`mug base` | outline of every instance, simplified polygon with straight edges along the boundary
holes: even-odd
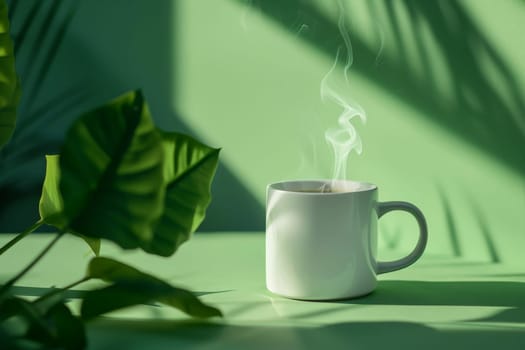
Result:
[[[353,295],[337,297],[323,297],[319,298],[313,297],[300,297],[287,295],[280,293],[272,291],[268,289],[271,293],[289,299],[300,301],[319,302],[329,302],[344,301],[348,300],[361,298],[373,293],[374,289],[366,292],[360,293]]]

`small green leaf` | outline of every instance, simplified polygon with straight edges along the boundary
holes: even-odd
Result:
[[[97,257],[92,259],[88,267],[87,276],[104,280],[113,284],[103,288],[87,292],[84,297],[81,308],[81,314],[83,318],[88,319],[125,307],[157,301],[176,308],[194,317],[204,318],[222,315],[220,311],[203,303],[191,292],[183,289],[174,287],[159,279],[113,259],[102,257]]]
[[[105,257],[97,257],[90,260],[85,277],[99,279],[109,282],[147,279],[153,277],[142,272],[135,268],[121,262]]]
[[[8,342],[13,343],[10,345],[15,345],[18,340],[23,339],[31,327],[40,329],[41,332],[46,333],[51,333],[51,330],[46,323],[42,316],[41,312],[28,301],[18,297],[11,297],[0,301],[0,326],[4,332]]]
[[[101,244],[101,239],[97,238],[90,237],[77,233],[73,232],[73,234],[81,238],[86,242],[93,252],[95,256],[99,256],[100,252]]]
[[[65,218],[62,214],[63,210],[63,204],[59,189],[60,170],[59,167],[59,155],[46,155],[46,170],[41,197],[39,203],[39,211],[41,219],[47,224],[52,225],[60,229],[64,229],[66,224]]]
[[[188,240],[193,233],[204,219],[206,210],[211,200],[210,186],[218,164],[219,150],[207,146],[184,134],[163,132],[163,144],[165,152],[164,171],[164,180],[167,187],[163,214],[155,228],[153,238],[149,244],[143,247],[144,251],[164,256],[171,256],[181,244]]]
[[[63,212],[63,202],[59,190],[60,173],[59,162],[59,155],[46,155],[46,172],[39,204],[39,211],[41,219],[47,224],[57,227],[60,230],[65,230],[66,222]],[[100,251],[100,239],[89,237],[73,232],[72,233],[80,237],[87,243],[94,253],[94,254],[98,256]]]
[[[7,5],[5,1],[0,1],[0,149],[8,142],[14,130],[16,122],[16,111],[20,95],[20,87],[18,78],[15,69],[15,63],[13,51],[13,45],[9,33],[9,25]]]
[[[45,333],[41,327],[31,326],[26,335],[27,338],[45,344],[73,350],[80,349],[84,349],[86,345],[86,337],[83,323],[81,319],[73,315],[67,306],[62,303],[59,303],[50,308],[43,316],[49,329]]]
[[[9,297],[1,301],[0,306],[0,321],[4,321],[11,317],[16,315],[21,316],[33,322],[38,322],[40,319],[40,313],[38,309],[32,306],[30,302],[18,297]]]
[[[21,337],[44,345],[69,349],[81,349],[85,348],[86,342],[84,327],[81,319],[73,315],[60,298],[51,303],[42,303],[30,302],[17,297],[12,297],[2,302],[0,310],[0,321],[9,329],[12,336]]]
[[[108,239],[127,249],[136,248],[148,243],[152,239],[154,226],[162,214],[165,190],[162,180],[163,149],[159,132],[155,129],[147,106],[140,91],[134,91],[121,96],[110,103],[84,115],[74,123],[67,134],[60,158],[60,191],[63,201],[63,214],[68,228],[85,236]]]

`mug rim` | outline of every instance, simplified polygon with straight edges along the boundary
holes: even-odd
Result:
[[[301,195],[336,195],[356,193],[372,191],[377,190],[377,185],[367,182],[362,181],[346,180],[318,179],[297,179],[293,180],[284,180],[268,184],[267,188],[268,190],[277,191],[285,193],[291,193]],[[331,186],[334,181],[337,183],[342,184],[341,189],[334,192],[313,192],[314,186],[320,186],[327,185]],[[292,185],[292,189],[284,187]],[[352,189],[344,189],[349,187]],[[311,190],[312,192],[306,192]]]

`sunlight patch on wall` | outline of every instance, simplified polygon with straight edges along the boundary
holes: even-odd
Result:
[[[334,107],[324,106],[319,98],[319,83],[334,59],[323,54],[256,11],[246,19],[246,7],[238,2],[225,0],[213,2],[187,0],[180,3],[179,16],[184,33],[179,33],[177,85],[180,89],[174,103],[189,125],[212,144],[223,147],[222,159],[263,204],[266,185],[272,181],[295,178],[330,177],[332,156],[323,134],[337,113]],[[351,155],[348,166],[350,178],[375,182],[379,185],[381,200],[404,200],[413,202],[422,208],[429,222],[430,241],[427,254],[454,256],[476,261],[498,261],[521,262],[519,247],[525,246],[525,218],[522,214],[525,207],[522,176],[510,167],[450,130],[416,107],[400,99],[392,92],[351,69],[349,73],[351,94],[367,110],[368,124],[358,130],[363,141],[363,155]],[[379,240],[386,259],[399,256],[413,245],[416,226],[407,216],[392,214],[383,218],[380,228],[386,235]],[[226,206],[234,206],[225,198],[214,198]],[[445,87],[448,82],[443,81],[440,88],[446,94],[452,94]]]

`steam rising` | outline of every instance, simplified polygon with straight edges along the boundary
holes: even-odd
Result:
[[[344,74],[346,82],[348,83],[348,71],[353,63],[353,50],[347,28],[346,27],[344,19],[344,13],[345,13],[343,4],[341,0],[338,0],[339,13],[338,26],[339,31],[343,39],[347,54],[347,60],[344,69]],[[334,65],[331,69],[327,75],[328,76],[334,69],[338,59],[340,49],[339,48],[336,55],[336,59]],[[326,75],[325,77],[324,81],[326,79]]]
[[[332,177],[333,187],[336,181],[346,179],[347,167],[347,161],[351,152],[354,151],[358,154],[362,154],[362,141],[351,121],[356,117],[364,123],[366,122],[366,115],[363,109],[348,96],[335,90],[329,83],[330,78],[337,66],[341,55],[341,46],[337,51],[335,60],[331,68],[321,81],[320,90],[321,98],[323,102],[328,101],[335,103],[343,109],[338,118],[338,126],[326,130],[325,134],[325,138],[332,147],[334,154],[334,165]],[[338,26],[341,33],[346,51],[346,62],[344,68],[344,77],[347,87],[349,84],[347,73],[353,62],[353,52],[351,42],[344,21],[344,11],[341,1],[338,1],[340,12]]]

